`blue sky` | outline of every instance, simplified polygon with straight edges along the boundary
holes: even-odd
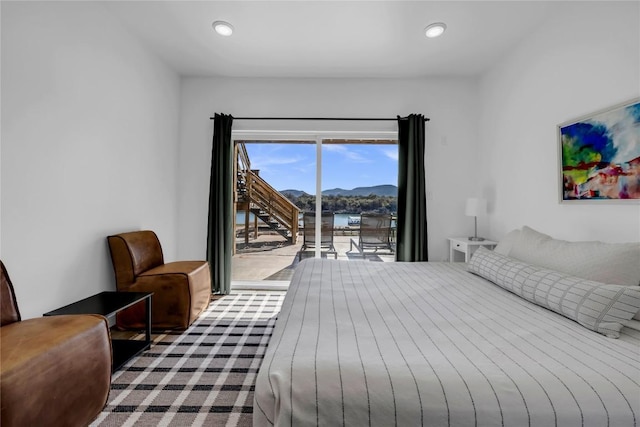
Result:
[[[397,186],[397,164],[398,156],[397,145],[347,144],[328,144],[323,146],[322,156],[323,168],[322,189],[342,188],[347,189],[358,187],[389,184]],[[246,146],[251,163],[251,169],[260,169],[260,176],[277,190],[293,189],[305,191],[310,194],[315,194],[316,145],[312,144],[247,143]]]

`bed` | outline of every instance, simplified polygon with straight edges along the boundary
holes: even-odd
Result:
[[[461,263],[385,263],[309,259],[300,263],[295,272],[258,375],[254,395],[254,426],[305,426],[309,425],[352,426],[634,426],[640,424],[640,331],[621,325],[609,336],[591,330],[576,321],[534,303],[468,270],[469,265]],[[638,303],[632,301],[630,310],[637,311]],[[628,294],[633,299],[640,294]]]

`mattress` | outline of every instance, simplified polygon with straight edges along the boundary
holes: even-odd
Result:
[[[484,279],[467,272],[464,263],[386,263],[309,259],[300,263],[295,272],[257,378],[254,397],[254,426],[342,425],[347,426],[636,426],[640,421],[640,332],[624,327],[620,339],[611,339],[583,327],[574,321],[524,300]]]

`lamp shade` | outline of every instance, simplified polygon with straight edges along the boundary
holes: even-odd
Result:
[[[466,200],[465,213],[466,216],[473,216],[475,217],[486,214],[487,207],[487,203],[485,199],[475,198],[469,198]]]

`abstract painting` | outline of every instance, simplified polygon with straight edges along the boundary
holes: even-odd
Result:
[[[559,131],[561,174],[561,201],[588,200],[640,200],[640,98],[636,100],[622,104],[558,126]]]

